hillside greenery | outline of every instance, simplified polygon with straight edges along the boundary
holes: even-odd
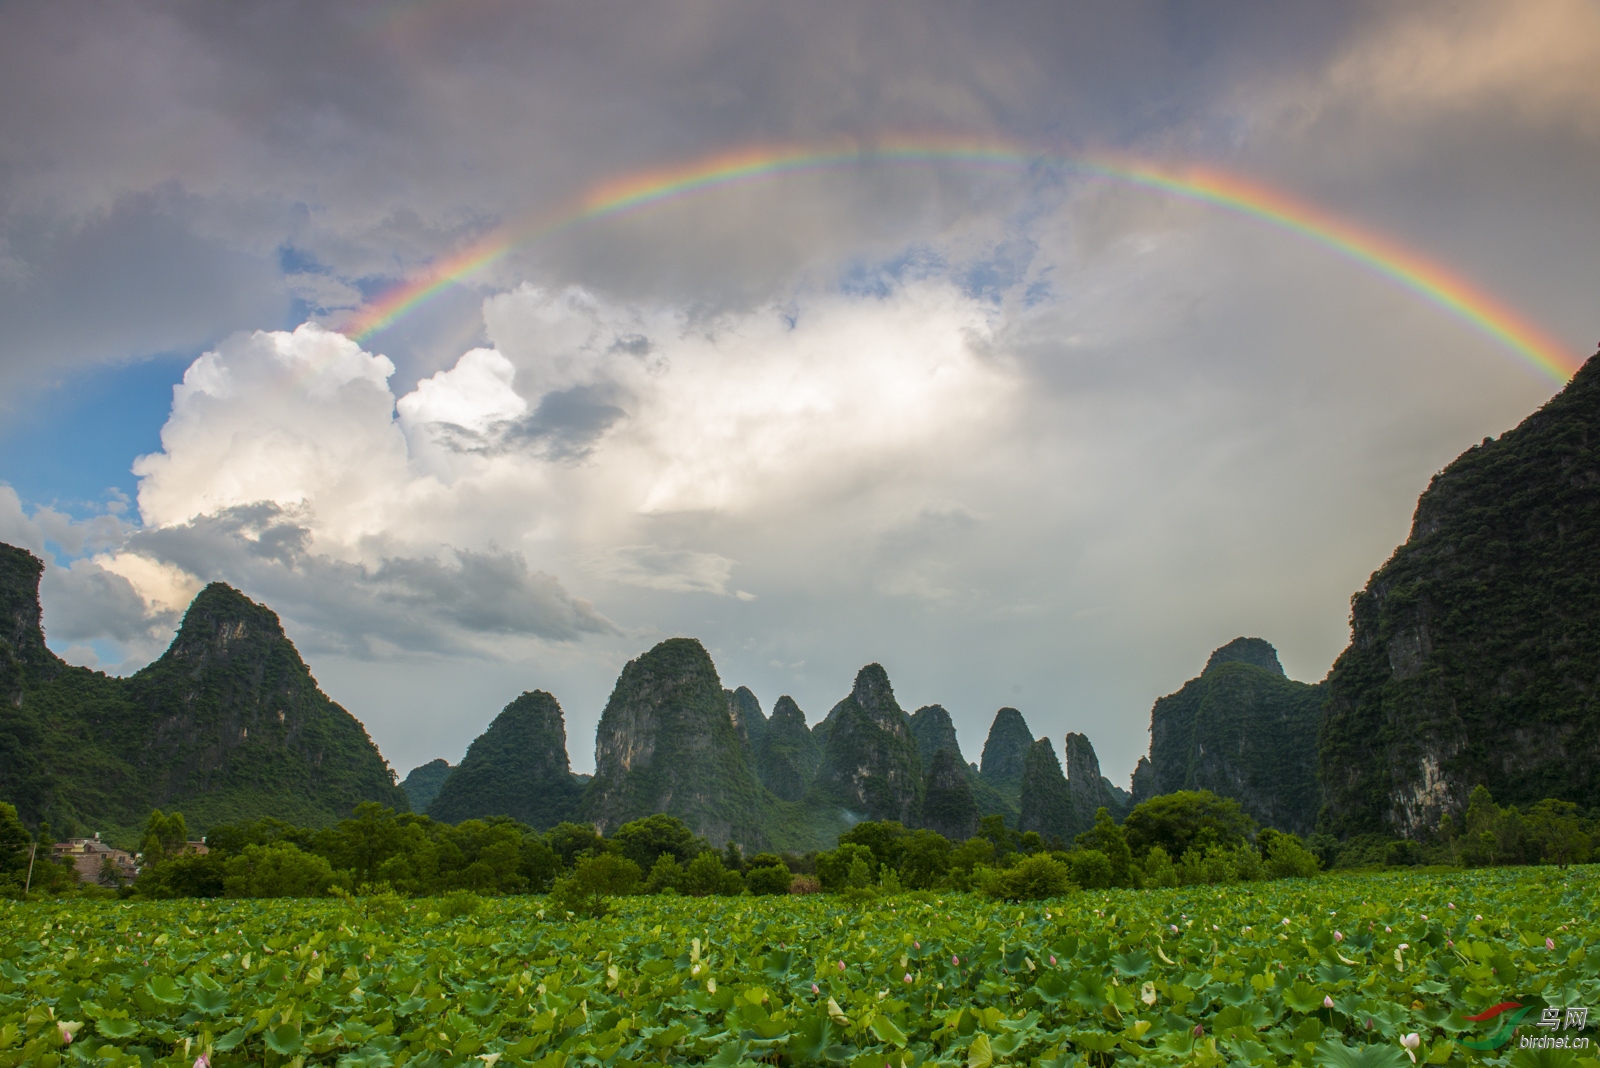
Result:
[[[482,734],[472,742],[460,764],[446,778],[426,811],[432,818],[452,823],[495,816],[509,817],[542,831],[576,816],[582,790],[570,770],[563,712],[555,697],[542,690],[523,693],[509,703]]]
[[[329,825],[368,799],[404,809],[409,803],[359,721],[323,694],[272,612],[225,585],[213,582],[194,599],[171,646],[160,658],[127,679],[66,665],[44,646],[36,593],[42,563],[22,550],[0,545],[0,663],[13,699],[0,702],[0,798],[13,804],[30,827],[47,821],[61,834],[101,832],[106,839],[131,843],[151,808],[180,807],[197,831],[234,819],[264,815],[308,825]]]
[[[1436,475],[1418,501],[1410,535],[1351,602],[1352,641],[1330,671],[1320,762],[1325,798],[1323,829],[1342,837],[1367,833],[1425,839],[1446,813],[1461,818],[1475,786],[1484,784],[1495,797],[1524,807],[1549,797],[1591,807],[1600,802],[1600,570],[1600,358],[1591,358],[1560,393],[1513,430],[1469,449]]]

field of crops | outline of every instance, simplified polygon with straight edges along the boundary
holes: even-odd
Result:
[[[968,896],[905,896],[856,905],[838,897],[622,899],[606,919],[556,922],[535,898],[420,900],[7,904],[0,915],[0,1065],[195,1063],[289,1065],[457,1065],[818,1064],[874,1068],[935,1062],[961,1066],[1144,1063],[1377,1065],[1595,1063],[1592,1050],[1523,1050],[1517,1036],[1488,1051],[1522,1010],[1520,1034],[1582,1040],[1591,1034],[1564,1011],[1558,1028],[1538,1027],[1544,1009],[1600,1004],[1600,943],[1596,943],[1595,867],[1506,869],[1444,875],[1382,874],[1177,890],[1086,892],[1046,904],[999,905]],[[1521,1006],[1483,1022],[1464,1019],[1510,1000]]]

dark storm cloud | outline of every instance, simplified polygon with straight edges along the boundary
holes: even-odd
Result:
[[[449,559],[395,556],[370,567],[335,560],[312,551],[310,531],[279,506],[264,503],[227,509],[180,525],[141,531],[128,540],[130,551],[178,567],[204,581],[221,580],[234,584],[312,629],[312,647],[358,656],[373,656],[375,645],[407,651],[470,656],[482,651],[473,636],[498,636],[568,641],[590,634],[614,634],[617,629],[588,602],[571,596],[552,575],[530,570],[520,554],[455,550]]]
[[[235,5],[148,2],[89,9],[70,4],[17,3],[0,11],[0,312],[10,325],[0,356],[13,370],[201,345],[234,328],[282,326],[291,289],[312,307],[345,304],[351,282],[378,285],[521,212],[557,205],[601,178],[740,145],[923,130],[999,134],[1055,147],[1132,141],[1195,116],[1239,71],[1288,70],[1333,48],[1345,17],[1324,5],[1211,5],[1202,19],[1184,5],[1113,3],[985,6],[922,2],[767,5],[717,0],[641,10],[618,1],[525,5],[487,1],[445,5],[391,3]],[[967,180],[891,174],[869,182],[790,183],[779,192],[680,209],[547,243],[504,267],[640,294],[719,305],[764,300],[810,265],[856,254],[863,239],[891,253],[907,234],[985,207],[1005,213],[1011,195],[992,190],[975,201]],[[273,278],[278,250],[315,262],[326,277]],[[472,311],[441,302],[423,313],[458,318]],[[162,189],[178,207],[151,204]]]

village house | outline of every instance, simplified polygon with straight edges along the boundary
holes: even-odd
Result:
[[[51,852],[55,859],[69,861],[74,867],[81,882],[110,887],[126,884],[137,878],[138,868],[135,857],[126,851],[114,848],[101,841],[98,832],[91,838],[75,838],[53,844]]]

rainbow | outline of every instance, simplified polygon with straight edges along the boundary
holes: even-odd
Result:
[[[881,141],[869,146],[849,142],[806,146],[754,146],[707,157],[670,168],[642,171],[598,184],[559,211],[508,225],[388,290],[355,313],[342,330],[362,343],[437,293],[459,283],[523,245],[577,225],[725,187],[799,173],[837,170],[868,165],[938,165],[1020,170],[1049,167],[1125,183],[1216,206],[1263,221],[1316,242],[1372,270],[1472,325],[1557,383],[1565,383],[1583,362],[1556,340],[1462,276],[1398,242],[1272,187],[1212,168],[1163,166],[1102,153],[1071,157],[1042,155],[1004,144],[919,138]]]

